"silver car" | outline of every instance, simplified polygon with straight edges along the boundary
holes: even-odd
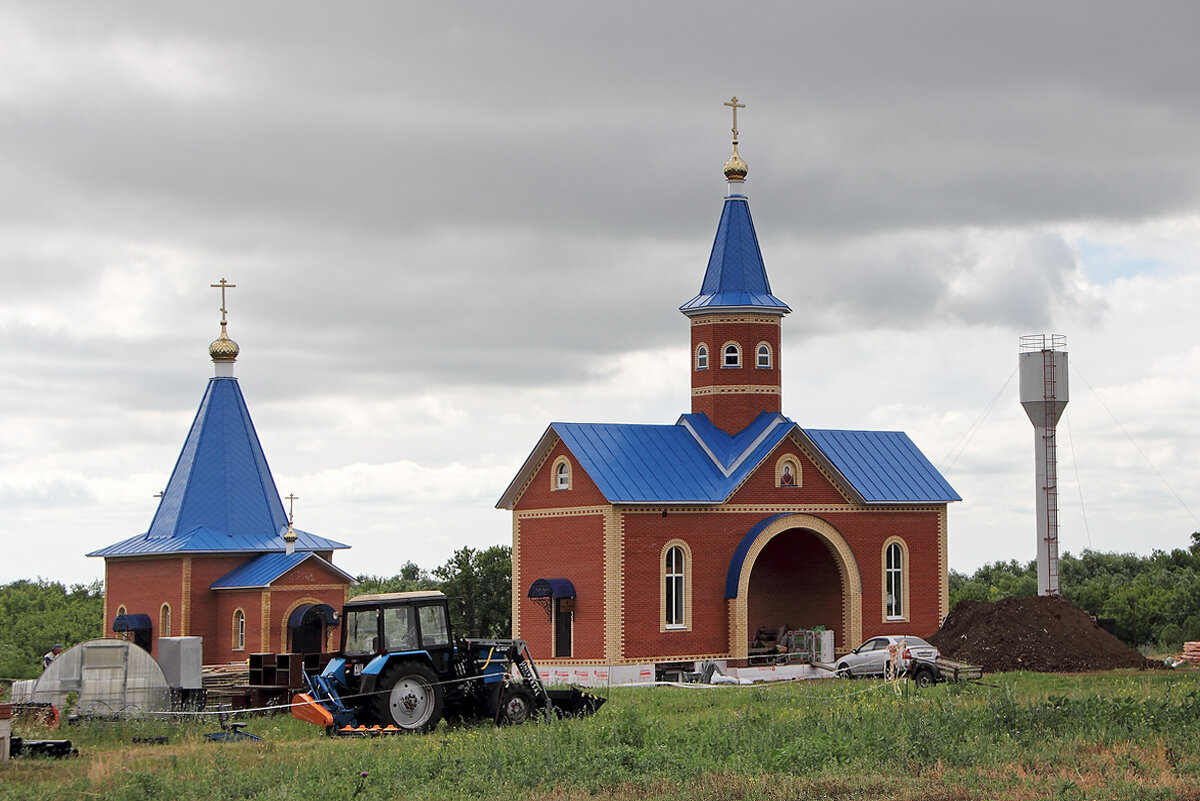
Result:
[[[861,645],[838,660],[836,670],[838,676],[845,678],[868,676],[887,676],[894,661],[897,673],[903,673],[910,667],[912,659],[935,660],[940,656],[938,649],[920,637],[909,635],[890,635],[870,638]]]

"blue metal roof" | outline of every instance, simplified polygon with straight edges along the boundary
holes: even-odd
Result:
[[[589,424],[554,423],[551,428],[564,442],[608,500],[615,503],[719,503],[725,500],[767,453],[785,437],[792,424],[781,415],[764,413],[745,431],[733,438],[713,426],[704,415],[685,415],[677,425]]]
[[[806,435],[867,503],[951,502],[962,499],[905,433],[896,431],[859,431],[803,429]]]
[[[785,314],[790,311],[788,305],[772,294],[746,197],[741,195],[731,195],[726,197],[709,261],[699,294],[679,308],[686,314],[728,307],[763,309]]]
[[[552,423],[496,506],[512,509],[526,480],[556,437],[560,438],[609,503],[719,504],[727,500],[751,472],[792,432],[796,432],[845,482],[845,489],[864,503],[940,503],[962,500],[903,432],[803,430],[782,415],[764,412],[742,431],[732,436],[715,427],[704,414],[686,414],[674,425]]]
[[[283,551],[286,545],[281,536],[287,527],[286,515],[236,379],[232,377],[211,377],[197,413],[148,532],[87,554],[91,556],[119,556],[174,552]],[[335,541],[298,531],[297,550],[327,550],[349,547]]]
[[[309,558],[318,560],[326,567],[353,582],[353,577],[311,552],[297,551],[291,554],[281,553],[269,553],[251,559],[220,578],[210,585],[211,590],[230,589],[255,588],[266,587]]]

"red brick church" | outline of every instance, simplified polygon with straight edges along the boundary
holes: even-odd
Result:
[[[948,610],[947,505],[960,497],[903,432],[805,429],[782,414],[781,324],[790,307],[772,294],[744,190],[747,166],[738,153],[735,97],[733,152],[724,169],[728,189],[700,293],[680,307],[690,326],[691,411],[671,425],[551,423],[496,506],[513,511],[513,635],[526,639],[542,664],[562,668],[560,678],[574,666],[631,666],[713,659],[743,665],[758,627],[828,628],[839,653],[878,633],[931,634]]]
[[[211,664],[245,660],[251,652],[314,652],[336,650],[337,617],[355,579],[333,565],[333,552],[349,546],[292,527],[274,482],[233,369],[240,348],[226,333],[224,291],[234,285],[222,282],[221,335],[208,348],[216,368],[147,532],[87,554],[105,559],[105,621],[108,632],[129,637],[157,657],[158,637],[201,636],[204,663]]]

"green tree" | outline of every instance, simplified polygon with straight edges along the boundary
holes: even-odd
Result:
[[[361,575],[357,577],[357,585],[351,589],[351,596],[368,594],[417,591],[438,589],[438,582],[425,570],[421,568],[412,561],[408,561],[402,566],[399,574],[389,577],[369,575]]]
[[[101,582],[73,585],[69,588],[60,583],[39,578],[33,581],[21,580],[0,587],[0,620],[4,624],[0,632],[0,679],[36,678],[41,672],[41,658],[56,642],[68,646],[101,636],[104,628],[103,613],[103,586]]]
[[[511,547],[504,545],[496,545],[480,551],[465,547],[455,552],[447,562],[433,571],[435,577],[440,580],[440,588],[448,597],[461,599],[461,604],[450,603],[456,629],[462,634],[502,638],[510,637],[511,631]]]

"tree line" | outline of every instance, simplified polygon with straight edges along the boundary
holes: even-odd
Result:
[[[1060,594],[1069,602],[1099,619],[1112,620],[1116,636],[1131,646],[1166,651],[1178,651],[1184,641],[1200,641],[1200,532],[1194,532],[1188,549],[1155,550],[1149,555],[1107,553],[1085,550],[1078,556],[1063,554],[1059,566]],[[1023,597],[1037,594],[1036,560],[1024,563],[1013,560],[985,565],[970,575],[951,570],[949,578],[951,609],[961,600],[994,601],[1007,597]]]

